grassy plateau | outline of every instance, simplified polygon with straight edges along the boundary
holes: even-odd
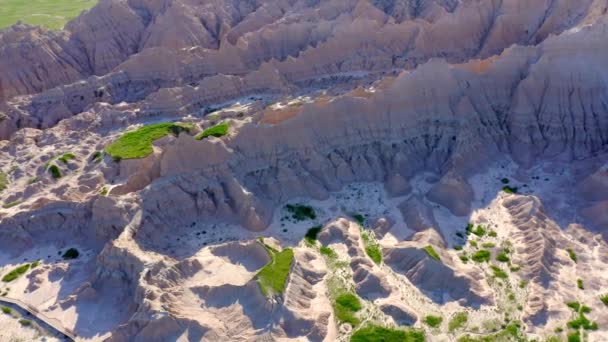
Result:
[[[106,152],[113,158],[118,160],[123,159],[136,159],[143,158],[149,155],[153,152],[152,142],[169,134],[173,134],[177,135],[181,132],[185,131],[189,131],[194,127],[190,124],[178,123],[161,123],[142,127],[136,130],[125,133],[113,143],[106,147]]]
[[[0,0],[0,29],[6,28],[20,21],[34,25],[39,25],[51,29],[61,29],[70,20],[78,16],[84,10],[89,9],[97,3],[97,0],[4,0]]]

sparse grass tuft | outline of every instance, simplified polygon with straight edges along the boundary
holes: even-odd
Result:
[[[108,192],[108,188],[107,187],[103,187],[100,191],[100,195],[103,196],[107,196]]]
[[[434,249],[431,245],[427,245],[429,246],[424,247],[425,252],[426,251],[429,256],[437,261],[441,262],[441,259],[439,255]]]
[[[501,189],[506,193],[511,194],[516,194],[518,192],[518,188],[516,187],[505,186]]]
[[[19,322],[22,326],[30,326],[32,325],[32,321],[25,319],[20,319]]]
[[[431,327],[436,328],[440,326],[443,320],[443,318],[439,316],[438,316],[429,315],[424,318],[424,323]]]
[[[10,314],[12,313],[12,309],[8,307],[3,306],[0,308],[3,313],[6,314]]]
[[[292,214],[292,218],[298,221],[302,221],[308,219],[313,220],[317,217],[314,209],[310,206],[298,204],[293,205],[289,204],[285,207],[288,212]]]
[[[31,269],[33,269],[37,267],[41,264],[41,261],[39,260],[32,262],[30,266]]]
[[[488,232],[488,236],[491,237],[495,237],[493,238],[497,237],[497,235],[496,231],[492,230]]]
[[[335,259],[337,258],[337,254],[334,250],[329,247],[323,246],[321,246],[320,249],[320,253],[330,259]]]
[[[361,235],[364,242],[366,254],[377,264],[380,264],[382,261],[382,251],[381,253],[380,246],[374,241],[373,241],[368,232],[363,232]]]
[[[565,250],[568,252],[570,259],[576,263],[577,263],[577,256],[573,249],[569,248]]]
[[[93,153],[90,158],[94,163],[100,163],[103,159],[103,151],[97,151]]]
[[[4,276],[2,279],[3,282],[10,282],[16,279],[27,272],[30,268],[30,264],[24,264],[14,269]]]
[[[263,293],[267,296],[274,294],[280,294],[284,291],[293,262],[293,257],[294,255],[293,250],[288,248],[278,252],[265,245],[272,260],[260,270],[257,275],[258,282]]]
[[[584,290],[584,283],[582,279],[577,279],[577,287],[582,290]]]
[[[74,259],[78,258],[79,254],[79,252],[78,250],[74,248],[70,248],[62,255],[63,259],[67,260]]]
[[[487,231],[482,225],[478,225],[476,229],[472,231],[472,233],[480,237],[482,237],[486,235]]]
[[[68,164],[69,161],[76,158],[74,154],[72,153],[66,153],[57,159],[60,161],[65,164]]]
[[[493,272],[494,277],[501,279],[506,279],[508,278],[508,274],[500,268],[494,265],[491,265],[490,267]]]
[[[472,260],[479,263],[485,262],[489,262],[490,261],[490,257],[491,255],[489,251],[485,250],[481,249],[483,250],[476,251],[471,257]]]
[[[211,136],[216,137],[221,137],[227,134],[229,130],[229,123],[223,123],[210,127],[206,129],[201,133],[196,136],[195,139],[200,140],[202,140]]]
[[[451,333],[461,328],[465,325],[468,320],[468,314],[465,312],[459,312],[452,318],[448,324],[448,329],[450,333]]]
[[[18,205],[23,202],[21,200],[18,200],[10,202],[3,204],[2,208],[3,207],[4,209],[8,209]]]
[[[502,252],[496,256],[496,259],[497,261],[506,263],[510,262],[510,258],[509,257],[505,252]]]
[[[368,326],[356,331],[352,336],[350,340],[352,342],[425,342],[425,337],[423,332],[415,330],[404,330],[394,329],[378,326]]]
[[[608,306],[608,294],[604,294],[606,295],[602,295],[599,297],[601,302],[605,305]]]
[[[7,189],[8,185],[8,177],[6,173],[0,172],[0,194],[3,190]]]
[[[359,320],[356,316],[356,312],[360,311],[362,307],[361,303],[359,299],[355,294],[349,293],[343,293],[336,298],[334,305],[334,310],[337,318],[340,322],[352,324],[350,325],[355,326],[359,324]]]
[[[106,147],[105,151],[115,160],[128,159],[136,159],[143,158],[149,155],[153,152],[152,142],[169,134],[177,135],[184,131],[189,131],[193,128],[193,124],[179,123],[162,123],[145,126],[133,131],[128,132],[124,134],[113,143]]]

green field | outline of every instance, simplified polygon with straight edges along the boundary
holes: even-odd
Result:
[[[43,26],[50,29],[61,29],[70,20],[78,16],[82,10],[88,9],[94,6],[98,0],[0,0],[0,29],[8,27],[20,21],[30,24]]]

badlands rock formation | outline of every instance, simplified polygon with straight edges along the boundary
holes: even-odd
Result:
[[[43,315],[58,320],[83,340],[136,341],[197,341],[284,340],[347,341],[359,329],[373,325],[421,330],[431,342],[468,338],[559,340],[578,334],[586,341],[608,341],[608,308],[599,298],[608,294],[608,120],[608,1],[604,0],[427,0],[330,0],[326,1],[284,0],[104,0],[57,32],[20,24],[0,31],[0,222],[0,276],[27,262],[31,270],[0,285],[0,295],[32,305]],[[137,159],[114,158],[104,151],[123,134],[146,125],[177,121],[193,125],[191,130],[152,140],[152,153]],[[265,291],[262,277],[285,250],[294,251],[279,291]],[[587,328],[572,329],[573,301],[586,307]],[[339,300],[345,294],[359,298],[360,309],[345,317]],[[199,140],[197,134],[220,123],[229,123],[228,134]],[[428,315],[443,317],[443,323],[433,328],[426,323]],[[76,260],[61,257],[70,247],[80,251]],[[464,314],[469,318],[456,328],[449,322]],[[313,214],[300,215],[293,208],[310,208]],[[318,236],[302,239],[313,226]]]

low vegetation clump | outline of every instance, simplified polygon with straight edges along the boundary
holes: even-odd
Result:
[[[30,268],[30,264],[29,263],[20,266],[14,269],[4,276],[2,279],[3,282],[10,282],[16,279],[27,272]]]
[[[113,143],[106,147],[105,152],[116,160],[127,159],[136,159],[143,158],[149,155],[153,152],[152,142],[169,134],[177,135],[182,132],[191,130],[194,125],[182,123],[161,123],[152,125],[145,126],[133,131],[128,132],[124,134]]]
[[[608,306],[608,294],[605,294],[600,296],[600,300],[604,305]]]
[[[467,323],[468,319],[468,314],[465,312],[459,312],[449,321],[448,325],[448,329],[450,333],[451,333],[461,328]]]
[[[62,174],[58,166],[54,164],[52,164],[48,166],[48,170],[51,174],[54,179],[58,179],[62,177]]]
[[[108,192],[108,188],[107,187],[103,187],[100,191],[100,195],[103,196],[107,196]]]
[[[506,193],[511,194],[516,194],[518,192],[518,188],[516,187],[505,186],[501,189]]]
[[[272,248],[264,244],[272,260],[258,272],[257,277],[261,290],[266,296],[270,296],[273,294],[280,294],[284,291],[293,261],[294,254],[292,249],[287,248],[279,252]]]
[[[507,184],[511,181],[507,178],[502,178],[501,181],[503,184]]]
[[[501,279],[506,279],[508,278],[508,274],[500,268],[494,265],[491,265],[490,267],[493,272],[494,277]]]
[[[466,235],[470,235],[472,233],[474,226],[472,223],[471,223],[467,224],[467,225],[465,229],[466,231]]]
[[[350,340],[352,342],[425,342],[425,337],[423,332],[415,330],[406,330],[394,329],[378,326],[367,326],[356,331],[352,336]]]
[[[364,232],[361,234],[365,247],[366,254],[377,264],[380,264],[382,260],[382,253],[380,249],[380,246],[371,238],[370,233]]]
[[[489,251],[484,249],[477,251],[471,255],[471,259],[479,263],[485,262],[489,262],[490,260],[491,255]]]
[[[298,204],[293,205],[289,204],[285,207],[288,212],[292,214],[292,218],[298,221],[302,221],[308,219],[313,220],[317,217],[314,209],[310,206]]]
[[[490,335],[478,337],[474,337],[467,335],[461,337],[456,341],[461,342],[485,342],[508,341],[525,341],[526,339],[521,336],[520,332],[521,324],[518,322],[512,322],[507,325],[500,331]]]
[[[3,306],[2,305],[1,310],[4,314],[10,314],[12,313],[12,309],[8,307]]]
[[[424,247],[424,249],[430,257],[436,260],[437,261],[441,261],[441,259],[439,255],[434,249],[431,245],[427,245],[429,246]]]
[[[65,164],[68,164],[70,160],[72,160],[76,158],[74,154],[72,153],[66,153],[64,154],[58,158],[58,160]]]
[[[344,323],[348,323],[354,326],[359,325],[359,320],[356,316],[356,313],[362,309],[362,305],[360,300],[355,294],[351,293],[343,293],[336,297],[334,305],[334,310],[337,318],[340,322]]]
[[[320,253],[330,259],[334,259],[337,258],[337,254],[334,250],[329,247],[323,246],[321,246],[320,249]]]
[[[436,328],[440,326],[443,320],[443,318],[439,316],[438,316],[429,315],[424,318],[424,323],[431,327]]]
[[[598,323],[589,321],[585,314],[591,312],[591,308],[587,306],[582,305],[578,302],[570,302],[565,304],[574,311],[577,316],[572,320],[567,323],[568,328],[575,330],[580,330],[581,328],[585,330],[598,330]]]
[[[22,202],[21,200],[17,200],[15,201],[10,202],[3,204],[2,208],[7,209],[14,207],[18,205]]]
[[[8,177],[6,173],[0,172],[0,193],[8,188]]]
[[[363,215],[359,214],[352,214],[352,216],[359,225],[363,227],[365,224],[366,219],[365,218]]]
[[[32,321],[25,319],[20,319],[19,322],[22,326],[30,326],[32,325]]]
[[[573,249],[569,248],[565,250],[568,252],[570,259],[576,263],[577,261],[577,256]]]
[[[317,235],[318,235],[322,228],[322,226],[317,226],[310,228],[305,235],[305,239],[308,244],[313,245],[314,245],[317,239]]]
[[[510,258],[509,257],[505,252],[500,252],[496,257],[496,259],[497,261],[506,263],[510,262]]]
[[[584,283],[582,279],[577,279],[577,287],[582,290],[584,290]]]
[[[495,244],[491,242],[485,242],[487,243],[483,243],[482,246],[484,248],[494,248],[495,246]]]
[[[70,248],[64,253],[62,257],[66,260],[75,259],[79,257],[79,252],[78,250],[74,248]]]
[[[41,264],[41,261],[39,260],[32,262],[30,266],[31,269],[33,269],[37,267]]]
[[[487,231],[482,225],[478,225],[476,229],[472,231],[472,233],[480,237],[482,237],[486,235]]]
[[[221,137],[227,134],[229,130],[229,123],[222,123],[217,125],[210,127],[206,129],[195,137],[198,140],[202,140],[209,137],[213,136],[214,137]]]
[[[495,238],[496,236],[497,238],[497,232],[493,230],[492,230],[488,232],[488,236],[491,237]]]

